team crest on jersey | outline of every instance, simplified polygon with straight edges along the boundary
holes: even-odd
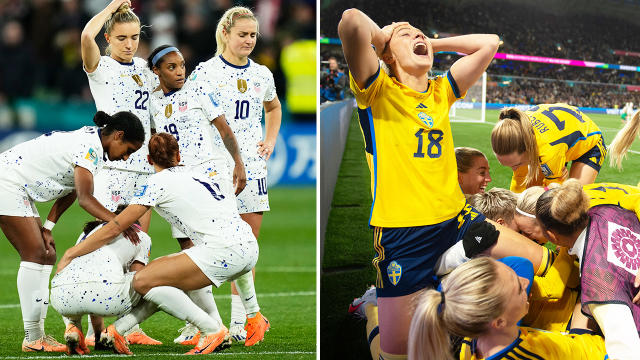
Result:
[[[398,284],[401,278],[402,274],[402,267],[395,261],[393,261],[388,265],[387,270],[387,274],[391,283],[395,286]]]
[[[247,81],[243,79],[238,79],[237,82],[237,86],[238,90],[242,93],[246,92],[248,88],[247,85]]]
[[[92,148],[91,147],[84,158],[92,162],[93,162],[94,165],[97,165],[98,161],[98,159],[97,152]]]
[[[554,174],[553,173],[547,164],[541,164],[540,166],[543,173],[545,177],[550,177]]]
[[[141,78],[138,74],[133,74],[135,75],[132,75],[133,80],[140,86],[143,86],[143,82]]]
[[[172,104],[167,104],[165,108],[165,116],[166,118],[170,118],[172,114]]]
[[[186,111],[188,107],[187,105],[187,101],[184,101],[179,103],[179,111],[182,112]]]
[[[433,127],[434,123],[433,118],[427,114],[423,112],[419,112],[418,115],[419,119],[429,128]]]
[[[112,200],[114,203],[118,203],[121,199],[120,191],[119,190],[116,190],[112,191]]]

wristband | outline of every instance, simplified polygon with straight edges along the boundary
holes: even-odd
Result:
[[[53,222],[47,219],[44,225],[43,224],[43,228],[48,230],[51,231],[55,225],[56,223]]]

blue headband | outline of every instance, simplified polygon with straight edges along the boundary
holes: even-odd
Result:
[[[152,61],[152,65],[155,66],[158,60],[162,58],[162,57],[170,52],[180,52],[177,48],[172,46],[164,49],[160,51],[153,57]]]

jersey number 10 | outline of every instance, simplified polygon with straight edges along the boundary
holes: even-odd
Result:
[[[236,100],[235,102],[236,106],[235,113],[235,119],[245,119],[249,117],[249,101],[245,100],[239,101],[241,100]]]

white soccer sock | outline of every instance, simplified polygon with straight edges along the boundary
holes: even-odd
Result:
[[[173,287],[165,286],[151,288],[143,298],[148,301],[155,303],[160,309],[177,318],[183,320],[187,320],[200,329],[203,334],[217,333],[220,329],[222,325],[216,320],[212,318],[200,308],[181,290]]]
[[[235,279],[236,287],[238,291],[239,295],[244,306],[244,311],[248,317],[253,317],[260,309],[258,303],[253,280],[253,275],[251,271],[248,272],[239,277]],[[244,314],[243,316],[243,324],[244,322]]]
[[[17,286],[21,308],[26,341],[34,341],[44,337],[40,328],[40,324],[42,309],[43,296],[41,290],[41,275],[43,265],[31,262],[21,261],[17,277]]]
[[[206,313],[221,324],[223,323],[221,318],[214,298],[212,294],[212,285],[209,285],[197,290],[188,291],[187,294],[195,304],[205,311]]]
[[[92,322],[91,317],[90,315],[87,315],[88,323],[88,327],[86,337],[88,337],[94,335],[94,331]],[[99,337],[96,337],[95,341],[99,340]]]
[[[144,321],[160,309],[158,307],[155,303],[141,299],[138,303],[129,313],[121,317],[115,321],[114,325],[119,334],[124,334],[137,327],[139,328],[138,324]]]
[[[43,295],[43,299],[41,307],[40,325],[40,329],[44,335],[45,334],[44,323],[46,318],[49,305],[50,291],[49,285],[50,281],[50,275],[53,269],[53,265],[43,265],[41,273],[41,291]]]
[[[231,325],[238,324],[244,324],[246,316],[245,315],[245,309],[240,296],[241,295],[231,294],[231,318],[230,323]],[[236,285],[237,287],[237,282]]]

